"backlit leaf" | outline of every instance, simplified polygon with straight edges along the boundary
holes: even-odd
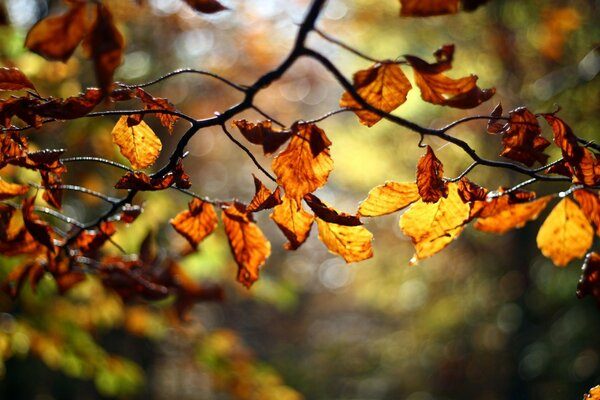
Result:
[[[262,121],[255,124],[244,120],[235,120],[233,123],[247,140],[253,144],[262,145],[264,154],[271,154],[278,150],[280,146],[288,140],[291,136],[291,132],[281,130],[273,129],[271,121]]]
[[[458,11],[459,0],[400,0],[401,6],[400,15],[403,16],[419,16],[418,17],[439,15],[457,13]]]
[[[535,220],[548,204],[552,200],[553,196],[546,196],[536,200],[525,202],[515,203],[511,202],[509,196],[502,196],[482,201],[478,201],[473,204],[473,210],[472,215],[478,218],[473,228],[483,231],[501,234],[516,228],[522,228],[528,221]]]
[[[592,244],[594,234],[593,229],[586,216],[576,204],[566,197],[557,204],[541,226],[536,239],[538,247],[546,257],[550,257],[556,266],[565,266],[570,261],[575,258],[584,256],[586,252]]]
[[[188,5],[198,12],[210,14],[225,10],[228,8],[224,6],[218,1],[216,0],[184,0]]]
[[[222,211],[222,219],[227,237],[232,251],[233,256],[238,266],[238,281],[249,288],[258,278],[260,268],[265,262],[271,251],[271,246],[269,242],[265,237],[260,229],[250,218],[246,211],[245,206],[239,203],[233,203]]]
[[[286,196],[281,204],[275,207],[270,217],[277,225],[289,241],[283,246],[287,250],[295,250],[306,240],[310,232],[311,227],[315,216],[307,212],[302,208],[302,204],[293,199]]]
[[[412,87],[409,81],[399,66],[394,63],[379,63],[367,69],[356,72],[353,77],[353,86],[357,93],[369,104],[374,107],[386,112],[391,112],[406,101],[407,95]],[[340,101],[340,107],[345,107],[359,109],[353,112],[359,117],[359,121],[363,124],[370,127],[383,118],[377,114],[367,110],[360,110],[363,108],[352,96],[349,92],[344,92]]]
[[[371,190],[366,198],[360,205],[358,211],[359,216],[374,217],[393,213],[406,207],[420,199],[416,183],[401,183],[390,181],[382,185],[376,187]]]
[[[306,194],[304,199],[316,216],[326,222],[346,226],[355,226],[362,225],[360,219],[356,216],[345,213],[341,213],[325,204],[316,196],[312,194]]]
[[[148,191],[162,190],[174,185],[179,188],[190,188],[190,183],[187,174],[184,173],[182,169],[175,168],[175,170],[166,174],[162,177],[153,178],[142,172],[128,172],[115,184],[115,188],[120,189],[128,189]]]
[[[255,195],[248,206],[247,209],[248,212],[255,212],[260,211],[266,209],[270,209],[282,203],[279,186],[276,188],[275,192],[271,192],[257,177],[253,175],[255,187]]]
[[[133,168],[138,169],[143,169],[152,165],[158,157],[162,148],[162,144],[160,140],[153,131],[144,121],[140,121],[139,124],[132,123],[127,116],[122,116],[112,130],[112,134],[113,142],[119,146],[121,154],[129,160]]]
[[[85,230],[78,235],[75,244],[83,253],[93,251],[101,247],[116,231],[116,227],[113,221],[102,221],[97,229],[93,230]]]
[[[77,96],[70,97],[65,99],[57,99],[51,98],[35,107],[35,112],[40,116],[47,118],[52,118],[61,120],[76,119],[86,115],[94,109],[102,100],[102,92],[96,88],[87,88],[85,93],[81,93]]]
[[[64,14],[57,16],[52,16],[44,18],[34,25],[30,30],[25,41],[25,47],[49,60],[67,61],[79,44],[88,33],[93,21],[93,17],[85,2],[72,2],[68,11]]]
[[[600,254],[595,252],[591,252],[586,255],[582,269],[582,274],[578,283],[576,293],[578,298],[582,298],[588,295],[592,295],[600,308]],[[584,397],[584,399],[593,399],[600,400],[600,386],[596,386],[596,397],[588,396]],[[590,392],[591,395],[594,390],[593,388]]]
[[[463,202],[458,193],[457,183],[448,183],[448,198],[441,198],[437,203],[426,203],[420,200],[412,204],[410,208],[403,214],[400,220],[400,227],[405,235],[410,237],[415,247],[416,253],[411,262],[415,262],[433,255],[443,249],[455,239],[462,231],[469,218],[470,205]]]
[[[504,147],[500,155],[522,163],[528,166],[532,166],[537,161],[542,164],[546,163],[548,156],[542,152],[551,143],[541,136],[541,128],[537,121],[535,115],[525,108],[521,107],[514,110],[509,113],[509,121],[503,133],[502,142]]]
[[[136,95],[145,105],[145,110],[157,110],[176,111],[174,105],[170,103],[167,99],[161,98],[157,98],[152,96],[141,88],[136,88]],[[175,115],[164,113],[157,113],[153,115],[160,121],[160,122],[164,127],[168,129],[169,133],[172,134],[174,125],[177,121],[179,117]]]
[[[28,89],[36,90],[32,82],[28,79],[24,73],[17,68],[14,67],[10,68],[6,67],[2,67],[0,70],[0,91],[12,91]]]
[[[24,185],[16,184],[5,181],[0,178],[0,200],[4,200],[24,194],[29,190],[29,185]]]
[[[579,204],[582,211],[587,217],[596,227],[596,232],[600,237],[600,197],[598,193],[586,190],[577,190],[573,193],[575,198]]]
[[[435,203],[442,197],[447,197],[448,193],[448,185],[443,179],[443,165],[440,160],[436,157],[429,145],[427,145],[426,155],[421,156],[417,164],[416,181],[420,197],[425,203]]]
[[[182,211],[174,218],[170,222],[176,231],[186,238],[192,247],[194,248],[216,229],[218,222],[216,212],[211,204],[199,199],[195,198],[188,204],[188,210]]]
[[[458,193],[461,198],[465,203],[469,202],[480,201],[486,200],[488,190],[472,182],[468,178],[464,177],[458,182]]]
[[[340,255],[347,263],[361,261],[372,257],[373,253],[371,244],[373,236],[367,229],[362,226],[346,226],[328,222],[316,217],[319,234],[319,238],[331,252]]]
[[[277,177],[277,183],[283,187],[287,197],[291,197],[299,204],[305,194],[310,193],[325,184],[329,175],[333,168],[333,161],[330,156],[329,148],[331,144],[324,131],[313,124],[300,124],[296,123],[292,127],[293,136],[287,148],[272,161],[272,168]]]
[[[590,389],[589,393],[585,394],[583,400],[600,400],[600,385],[599,385]]]
[[[28,199],[24,199],[22,205],[23,220],[25,227],[32,237],[41,244],[48,248],[51,252],[54,251],[54,245],[52,237],[53,232],[50,226],[33,213],[33,205],[36,197],[33,197]]]

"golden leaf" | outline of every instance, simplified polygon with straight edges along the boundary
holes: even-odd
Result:
[[[316,218],[319,234],[319,238],[331,252],[342,256],[347,263],[360,261],[372,257],[373,253],[371,243],[374,236],[367,229],[362,226],[345,226],[327,222],[319,218]]]
[[[5,181],[0,178],[0,200],[4,200],[21,195],[25,193],[29,190],[29,185],[23,185],[10,183]]]
[[[476,201],[474,207],[479,207],[476,215],[478,218],[473,227],[481,231],[490,232],[501,234],[513,229],[523,227],[529,221],[536,219],[541,211],[544,209],[553,197],[551,196],[546,196],[536,200],[527,202],[510,204],[508,196],[491,199],[490,201]]]
[[[325,184],[329,175],[333,168],[333,161],[330,156],[329,147],[331,143],[323,131],[313,124],[293,124],[292,129],[293,136],[287,148],[273,160],[272,168],[277,176],[277,183],[284,187],[286,196],[295,199],[299,204],[305,194],[310,193]]]
[[[416,183],[401,183],[389,181],[381,185],[374,188],[370,191],[366,199],[359,205],[358,214],[361,216],[372,217],[384,215],[392,213],[402,209],[420,199]]]
[[[155,161],[159,155],[162,148],[162,144],[160,140],[149,126],[143,120],[136,124],[130,120],[127,116],[122,116],[112,130],[112,134],[113,142],[119,146],[121,154],[129,160],[134,169],[142,169],[151,166]]]
[[[283,246],[287,250],[295,250],[306,240],[309,235],[314,218],[314,216],[303,209],[301,204],[289,197],[283,197],[283,203],[275,207],[272,214],[270,216],[284,234],[289,241]]]
[[[265,262],[271,251],[271,245],[257,225],[251,221],[246,211],[245,206],[239,203],[235,203],[223,210],[222,218],[226,234],[235,260],[238,265],[238,281],[249,288],[258,278],[260,268]]]
[[[176,231],[186,238],[192,247],[196,248],[198,244],[214,231],[218,224],[217,215],[212,205],[200,199],[194,198],[188,205],[188,210],[182,211],[174,218],[170,222]]]
[[[368,69],[359,71],[353,75],[353,85],[356,91],[366,102],[374,107],[386,112],[391,112],[406,101],[407,95],[412,87],[409,81],[399,66],[393,63],[376,64]],[[362,107],[352,96],[349,92],[344,92],[340,101],[340,107],[345,107],[359,109],[353,112],[358,116],[361,123],[370,127],[382,119],[379,115],[367,110],[360,110]]]
[[[557,204],[548,216],[540,228],[536,239],[538,247],[546,257],[550,257],[556,266],[566,266],[571,259],[583,257],[588,249],[592,244],[594,234],[593,229],[586,216],[576,204],[566,197]]]
[[[402,216],[400,220],[400,227],[404,233],[411,238],[416,250],[416,254],[411,262],[426,258],[440,251],[456,238],[462,231],[469,218],[470,205],[462,201],[458,193],[458,185],[454,183],[448,183],[448,198],[441,198],[437,203],[426,203],[420,200],[413,204]]]
[[[577,190],[573,193],[575,198],[579,204],[583,212],[588,218],[596,227],[596,234],[600,236],[600,194],[586,190]]]

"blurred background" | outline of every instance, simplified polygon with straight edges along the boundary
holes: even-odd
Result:
[[[374,399],[440,400],[445,399],[578,399],[600,380],[600,313],[593,300],[575,298],[581,259],[560,270],[539,253],[534,238],[545,214],[522,229],[500,236],[481,233],[469,228],[443,252],[409,268],[413,245],[398,229],[399,213],[365,221],[365,226],[375,234],[373,259],[348,265],[325,249],[314,230],[306,243],[296,252],[283,251],[284,238],[265,212],[257,216],[258,223],[272,243],[272,254],[250,291],[235,282],[236,267],[221,229],[200,245],[199,252],[181,260],[182,267],[198,281],[223,284],[227,300],[194,306],[189,321],[180,322],[165,311],[168,302],[126,304],[92,277],[60,297],[51,278],[44,279],[35,294],[26,286],[17,302],[0,293],[0,399],[116,399]],[[506,111],[524,105],[534,112],[548,112],[562,106],[561,116],[578,136],[597,141],[600,130],[600,23],[600,1],[588,0],[491,1],[474,12],[431,18],[400,18],[398,1],[330,0],[318,23],[320,29],[378,60],[393,59],[407,53],[432,61],[432,53],[443,44],[455,43],[456,51],[451,77],[478,74],[480,88],[496,87],[497,95],[476,109],[463,111],[422,103],[416,89],[395,113],[425,126],[440,127],[462,116],[488,114],[499,101]],[[146,82],[177,68],[190,67],[215,72],[240,84],[250,84],[285,58],[309,2],[304,0],[221,1],[230,10],[211,15],[198,15],[181,0],[106,1],[127,41],[125,59],[115,78],[126,83]],[[414,181],[419,136],[385,121],[370,129],[360,125],[352,113],[340,113],[318,124],[330,137],[335,168],[326,187],[316,192],[325,202],[352,214],[371,188],[387,180]],[[79,48],[67,63],[49,62],[22,48],[28,29],[43,16],[64,12],[62,0],[0,0],[0,64],[21,68],[44,96],[68,97],[94,84],[93,67]],[[184,164],[196,193],[213,198],[250,200],[254,192],[251,173],[268,183],[244,153],[218,129],[205,129],[192,138]],[[313,119],[337,108],[342,90],[325,70],[311,60],[301,59],[282,79],[258,95],[256,105],[287,126],[298,119]],[[47,125],[27,136],[37,148],[68,148],[64,156],[93,155],[123,162],[109,134],[117,118],[92,118]],[[180,110],[198,119],[226,109],[241,99],[239,94],[216,80],[195,75],[179,75],[147,89],[154,96],[168,98]],[[167,191],[139,196],[145,212],[114,239],[129,252],[136,252],[148,232],[154,232],[162,252],[185,245],[167,222],[191,200],[181,193]],[[63,180],[111,195],[119,194],[112,186],[122,172],[105,165],[70,168]],[[488,158],[498,158],[500,139],[485,133],[485,123],[474,121],[451,130]],[[308,43],[331,58],[347,77],[370,63],[312,34]],[[428,137],[427,142],[443,162],[446,176],[455,177],[471,163],[458,148]],[[89,222],[105,205],[96,199],[66,192],[64,214]],[[491,189],[516,184],[525,179],[505,171],[476,168],[468,178]],[[162,164],[186,127],[180,121],[171,137],[156,121],[148,121],[163,142]],[[38,179],[28,171],[5,168],[2,172],[22,181]],[[0,258],[0,278],[21,262],[18,258]],[[542,194],[567,188],[546,185],[532,188]],[[262,165],[269,167],[271,160],[250,143]],[[255,111],[238,118],[263,120]]]

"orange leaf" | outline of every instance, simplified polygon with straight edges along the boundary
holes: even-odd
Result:
[[[28,198],[23,200],[22,207],[23,218],[25,227],[34,239],[46,247],[52,252],[54,251],[54,245],[52,237],[53,232],[50,226],[33,213],[33,205],[36,197]]]
[[[314,216],[303,209],[301,204],[295,200],[286,196],[281,204],[275,207],[270,217],[279,227],[289,241],[283,246],[287,250],[295,250],[306,240],[310,232],[311,227],[314,220]]]
[[[228,9],[216,0],[184,0],[187,4],[195,10],[202,13],[206,13],[210,14],[222,11]]]
[[[262,145],[264,154],[271,154],[278,150],[280,146],[290,138],[292,132],[272,129],[272,121],[261,121],[256,124],[242,120],[236,120],[232,122],[240,131],[245,138],[253,144]]]
[[[29,89],[36,90],[32,82],[28,79],[24,73],[17,68],[13,67],[12,68],[2,67],[0,70],[0,91],[14,91],[18,90]]]
[[[431,16],[447,14],[452,14],[458,12],[458,0],[400,0],[401,6],[400,16],[416,16],[420,17],[427,16]]]
[[[93,19],[93,15],[89,14],[86,2],[72,2],[68,11],[63,15],[47,17],[41,20],[32,27],[28,33],[25,43],[25,47],[49,60],[67,61],[84,37],[88,34]]]
[[[342,256],[347,263],[361,261],[372,257],[373,253],[371,244],[373,236],[367,229],[362,226],[346,226],[328,222],[316,217],[319,234],[319,238],[331,252]]]
[[[420,197],[425,203],[435,203],[442,197],[446,198],[448,195],[448,185],[443,179],[443,165],[440,160],[436,157],[429,145],[427,146],[426,154],[419,159],[417,166],[416,179]]]
[[[182,211],[174,218],[170,222],[176,231],[186,238],[192,247],[196,248],[199,243],[216,229],[218,222],[216,212],[211,204],[199,199],[195,198],[188,204],[188,210]]]
[[[481,231],[501,234],[513,229],[523,227],[528,221],[535,220],[544,209],[553,197],[551,196],[546,196],[536,200],[520,203],[511,203],[509,196],[502,196],[484,201],[476,201],[473,206],[472,216],[479,217],[473,227]]]
[[[102,98],[102,92],[96,88],[87,88],[85,93],[81,93],[77,96],[70,97],[66,99],[57,99],[51,98],[43,103],[42,103],[34,108],[35,112],[41,117],[52,118],[61,120],[76,119],[86,115],[95,108],[95,106],[99,104]]]
[[[318,197],[311,194],[306,194],[304,199],[316,216],[326,222],[346,226],[355,226],[362,225],[360,219],[356,216],[345,213],[341,213],[323,203]]]
[[[271,251],[271,245],[257,225],[251,221],[246,211],[245,206],[239,203],[234,203],[222,211],[222,218],[226,234],[235,260],[238,266],[238,281],[249,288],[258,278],[260,268],[265,262]]]
[[[502,143],[504,147],[500,155],[522,163],[528,166],[532,166],[537,161],[543,165],[549,157],[542,151],[551,143],[541,136],[541,129],[534,114],[525,108],[521,107],[514,110],[509,113],[509,121],[503,134]]]
[[[116,227],[114,222],[109,221],[107,222],[103,221],[97,230],[86,230],[79,234],[76,241],[75,245],[84,253],[88,252],[93,251],[99,248],[116,232]]]
[[[406,101],[407,95],[412,87],[409,81],[399,66],[394,63],[389,62],[376,64],[365,70],[358,71],[353,77],[353,85],[355,90],[368,104],[385,112],[391,112]],[[350,93],[346,91],[342,96],[340,102],[340,107],[345,107],[359,109],[354,111],[362,124],[371,127],[383,118],[379,115],[367,110],[359,110],[364,108],[354,99]]]
[[[286,149],[273,160],[272,167],[277,177],[277,183],[284,187],[286,196],[293,198],[299,204],[305,194],[310,193],[325,184],[329,175],[333,168],[333,162],[330,156],[329,147],[331,143],[323,131],[313,124],[301,124],[295,123],[292,127],[293,138]]]
[[[251,201],[247,208],[247,212],[255,212],[260,211],[266,209],[270,209],[282,203],[280,195],[280,189],[278,186],[273,194],[257,177],[253,175],[255,187],[255,195]]]
[[[400,220],[400,227],[404,233],[411,238],[416,250],[416,254],[410,262],[413,263],[433,255],[443,249],[457,237],[462,231],[469,218],[470,205],[463,202],[458,193],[458,185],[454,183],[448,183],[448,198],[442,198],[435,203],[426,203],[420,200],[413,204],[402,216]]]
[[[578,298],[582,298],[589,294],[590,294],[595,298],[598,305],[600,306],[600,254],[593,252],[591,252],[586,255],[582,269],[582,274],[578,283],[576,293]],[[595,399],[600,400],[600,386],[596,386],[596,395]],[[584,397],[584,399],[589,398],[593,398],[589,395],[588,397]],[[589,393],[593,393],[594,388]]]
[[[369,193],[367,198],[361,202],[358,211],[359,216],[374,217],[389,214],[405,208],[416,201],[420,198],[416,183],[401,183],[390,181],[382,185],[373,188]]]
[[[583,212],[587,217],[596,227],[596,232],[600,237],[600,198],[599,194],[586,190],[577,190],[573,193],[575,198],[579,204]]]
[[[119,146],[121,154],[129,160],[133,168],[138,169],[146,168],[152,165],[158,157],[162,148],[162,144],[160,140],[153,131],[144,121],[140,121],[139,124],[135,124],[126,116],[122,116],[112,130],[112,134],[113,142]]]
[[[458,193],[462,200],[466,203],[476,201],[481,201],[485,200],[488,192],[488,190],[472,182],[468,178],[464,177],[458,182]]]
[[[145,105],[145,110],[157,110],[176,111],[174,105],[170,103],[167,99],[161,98],[156,98],[152,96],[141,88],[136,88],[136,95]],[[178,116],[164,113],[156,113],[155,116],[165,128],[167,128],[170,134],[172,134],[174,125],[179,118]]]
[[[599,385],[590,389],[589,393],[584,395],[584,396],[583,400],[600,400],[600,385]]]
[[[565,266],[573,259],[579,257],[583,257],[588,249],[592,244],[594,234],[593,229],[586,216],[574,202],[565,197],[561,202],[557,204],[541,226],[536,239],[538,247],[546,257],[550,257],[556,266]]]
[[[61,209],[62,197],[62,189],[59,188],[62,182],[60,175],[52,172],[44,171],[40,171],[41,176],[44,189],[45,189],[42,197],[49,205],[58,209]]]
[[[23,185],[10,183],[5,181],[0,178],[0,200],[4,200],[21,195],[25,193],[29,190],[29,185]]]

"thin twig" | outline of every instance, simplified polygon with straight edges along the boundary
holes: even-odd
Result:
[[[280,127],[285,127],[285,125],[274,118],[259,108],[255,105],[252,105],[252,109],[253,109],[257,112],[262,116],[266,118],[274,123]]]
[[[314,31],[316,33],[324,39],[362,58],[375,63],[380,63],[381,61],[367,55],[348,45],[344,43],[337,39],[333,38],[317,28],[315,28]]]
[[[109,203],[114,204],[118,203],[119,199],[102,194],[104,193],[97,192],[87,188],[75,185],[53,185],[48,187],[34,183],[30,182],[28,185],[38,189],[53,190],[65,190],[74,191],[82,193],[99,198]]]
[[[149,114],[166,114],[176,116],[189,122],[193,124],[196,120],[186,114],[176,111],[167,110],[161,109],[139,109],[137,110],[110,110],[104,111],[92,112],[84,116],[87,118],[109,116],[127,116],[136,114],[140,114],[144,115]]]
[[[134,172],[135,170],[128,167],[122,164],[113,161],[98,157],[86,156],[80,156],[76,157],[64,158],[60,160],[62,163],[81,162],[96,162],[101,163],[122,169],[129,172]]]
[[[197,74],[211,77],[216,79],[239,91],[246,92],[247,87],[235,83],[215,73],[207,71],[200,70],[189,68],[182,68],[170,72],[151,81],[143,83],[137,84],[128,84],[117,82],[118,85],[124,88],[132,89],[137,88],[142,88],[150,86],[160,82],[174,76],[187,73],[193,74]]]
[[[342,108],[332,111],[331,111],[317,118],[310,120],[303,121],[299,121],[299,123],[306,124],[314,124],[322,121],[334,115],[350,111],[354,111],[353,110],[352,108]]]
[[[478,164],[477,162],[474,162],[468,166],[460,175],[454,178],[445,178],[445,181],[450,182],[456,182],[460,180],[468,174],[471,170],[475,168]]]
[[[444,132],[446,132],[451,129],[463,123],[475,120],[483,120],[481,119],[490,120],[492,119],[497,120],[509,120],[509,118],[505,117],[497,117],[481,115],[477,115],[479,116],[471,116],[462,118],[452,122],[449,124],[441,128],[439,128],[439,131]]]
[[[49,208],[45,207],[34,206],[34,210],[54,217],[79,228],[82,228],[86,225],[76,220],[73,218],[65,215],[59,212]]]

